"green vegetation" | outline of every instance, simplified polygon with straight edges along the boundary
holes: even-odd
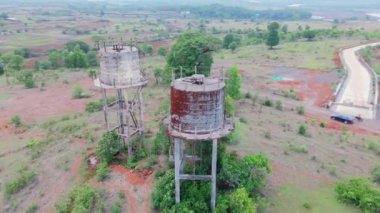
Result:
[[[75,85],[72,92],[72,98],[75,99],[87,98],[91,96],[86,92],[85,92],[81,86],[77,85]]]
[[[271,22],[267,27],[269,32],[269,34],[267,38],[266,45],[269,46],[270,49],[273,49],[273,47],[278,45],[280,40],[279,34],[278,33],[278,29],[279,31],[280,27],[279,23],[275,22]]]
[[[110,171],[110,168],[109,170],[107,162],[101,162],[101,163],[97,165],[96,174],[95,176],[96,180],[101,181],[102,181],[107,178]]]
[[[198,32],[186,32],[178,37],[176,43],[172,47],[170,51],[167,56],[167,66],[165,71],[170,73],[173,71],[178,77],[182,69],[183,76],[189,76],[194,75],[195,71],[199,74],[204,74],[205,76],[209,76],[212,63],[213,63],[212,52],[213,52],[220,48],[221,44],[220,40],[210,35],[204,33]],[[167,81],[171,79],[165,79]]]
[[[225,104],[226,116],[228,117],[232,117],[234,114],[236,110],[236,107],[235,107],[233,98],[231,96],[227,95],[225,98]]]
[[[28,58],[32,57],[32,53],[30,49],[26,48],[20,48],[15,50],[14,49],[14,54],[17,55],[18,55],[24,58]]]
[[[56,212],[60,213],[75,212],[88,213],[92,212],[97,205],[100,201],[100,197],[98,192],[93,188],[87,185],[80,185],[75,188],[69,193],[67,198],[59,201],[55,204]]]
[[[306,145],[297,144],[293,143],[288,143],[287,147],[287,151],[288,150],[298,153],[306,153],[304,154],[308,153],[308,151]]]
[[[303,136],[307,136],[307,127],[303,124],[301,124],[298,129],[298,134]]]
[[[8,197],[18,192],[24,188],[32,182],[33,182],[34,178],[35,178],[36,174],[35,172],[25,167],[23,167],[18,171],[17,176],[10,181],[5,183],[5,195]]]
[[[298,106],[296,109],[298,114],[300,115],[304,115],[304,107],[302,106]]]
[[[254,201],[249,196],[249,194],[245,188],[239,188],[225,195],[219,195],[217,199],[218,203],[217,208],[216,206],[215,212],[220,213],[234,212],[245,213],[251,213],[256,212],[256,207]]]
[[[115,156],[114,156],[120,149],[120,144],[119,135],[114,131],[110,132],[104,133],[101,139],[98,143],[96,149],[96,155],[99,160],[103,163],[103,162],[107,164],[107,165],[113,161]]]
[[[192,6],[173,7],[170,9],[174,10],[185,11],[189,11],[193,14],[200,17],[205,18],[231,19],[244,19],[257,20],[255,19],[262,20],[294,20],[307,19],[311,17],[311,15],[309,12],[301,10],[289,9],[264,10],[251,10],[246,8],[240,7],[225,6],[220,4],[210,4],[212,5]]]
[[[378,143],[374,141],[370,141],[368,144],[368,149],[370,150],[377,155],[380,155],[380,143]]]
[[[157,49],[157,54],[161,56],[166,56],[167,52],[165,48],[161,46]]]
[[[281,100],[277,100],[275,103],[275,108],[278,110],[282,111],[283,109],[282,101]]]
[[[377,165],[372,171],[371,173],[373,177],[373,180],[378,183],[380,183],[380,165]]]
[[[273,102],[267,97],[264,97],[266,98],[262,101],[262,105],[264,106],[271,107],[273,106]]]
[[[153,145],[152,150],[154,154],[167,154],[169,151],[169,142],[170,142],[169,138],[166,133],[166,128],[164,125],[160,125],[159,131],[157,133],[153,141]]]
[[[380,188],[372,183],[366,179],[355,178],[345,181],[339,182],[336,187],[336,192],[339,200],[348,203],[350,203],[360,208],[365,212],[375,213],[380,211]]]
[[[11,118],[11,123],[17,127],[21,127],[22,125],[22,124],[20,116],[17,115]]]
[[[228,96],[236,100],[239,100],[241,97],[240,89],[241,85],[241,79],[239,69],[237,65],[233,65],[228,71],[228,79],[226,85],[226,89]]]

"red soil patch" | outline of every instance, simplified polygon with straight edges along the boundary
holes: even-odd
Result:
[[[84,112],[86,103],[97,98],[100,94],[90,88],[93,88],[91,79],[87,79],[77,82],[86,90],[91,91],[92,95],[91,99],[72,99],[72,89],[76,82],[71,82],[68,84],[64,84],[56,83],[42,92],[38,88],[34,89],[12,88],[2,88],[3,92],[14,94],[10,99],[0,101],[3,108],[0,112],[0,119],[8,120],[11,116],[19,115],[23,121],[39,120],[68,113]]]
[[[342,68],[343,67],[340,57],[339,51],[340,50],[336,51],[334,55],[334,59],[332,60],[334,60],[334,64],[339,68]]]
[[[305,71],[296,73],[292,80],[288,80],[276,81],[273,85],[275,90],[284,90],[288,91],[292,88],[295,92],[299,100],[312,101],[316,106],[323,107],[326,103],[334,98],[333,96],[334,92],[331,85],[333,81],[329,78],[329,74],[323,71],[318,71],[305,70]]]
[[[126,168],[120,165],[114,164],[113,164],[110,166],[112,170],[113,171],[120,174],[125,174],[126,176],[126,181],[134,185],[146,184],[147,180],[147,176],[148,177],[154,172],[151,170],[144,170],[141,172],[135,172],[134,170]]]
[[[160,40],[156,41],[152,41],[151,44],[154,50],[156,50],[160,47],[162,47],[160,46],[164,47],[168,52],[170,48],[170,44],[169,41],[165,40]]]

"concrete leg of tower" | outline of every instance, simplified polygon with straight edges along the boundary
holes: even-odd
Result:
[[[182,156],[181,158],[182,153],[182,149],[181,144],[182,146],[182,140],[177,138],[174,138],[174,149],[175,167],[175,197],[176,203],[179,203],[180,201],[180,173],[182,161]]]
[[[217,139],[214,139],[212,143],[212,161],[211,186],[211,208],[212,212],[214,212],[216,203],[216,175],[217,157]]]

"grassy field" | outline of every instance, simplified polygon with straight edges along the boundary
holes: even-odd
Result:
[[[332,70],[337,69],[333,59],[335,53],[341,48],[356,44],[360,44],[361,40],[322,40],[324,41],[300,42],[282,43],[273,50],[268,49],[266,44],[242,47],[233,52],[226,50],[219,53],[217,57],[221,59],[234,60],[244,59],[248,60],[253,64],[269,66],[276,66],[295,67],[320,70]]]
[[[355,207],[344,204],[337,201],[335,193],[333,186],[324,186],[317,189],[302,189],[289,185],[284,186],[280,186],[274,195],[270,199],[275,203],[273,208],[269,208],[267,212],[271,212],[294,213],[309,212],[316,213],[331,212],[338,213],[357,213],[362,212]]]

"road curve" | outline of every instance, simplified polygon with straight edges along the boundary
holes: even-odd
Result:
[[[373,104],[373,96],[369,95],[372,93],[372,78],[371,71],[366,68],[360,61],[356,54],[357,51],[368,46],[375,46],[380,45],[380,41],[375,43],[367,44],[345,49],[341,53],[341,59],[348,73],[347,79],[334,104],[333,111],[338,113],[350,115],[355,116],[359,115],[363,118],[370,119],[374,119],[376,116],[376,107],[372,106],[377,104],[377,100]]]

